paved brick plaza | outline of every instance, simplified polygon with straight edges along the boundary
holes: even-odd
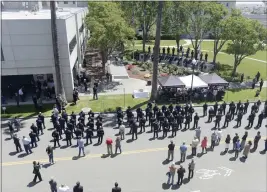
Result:
[[[144,133],[139,136],[137,141],[129,142],[131,135],[127,135],[125,140],[122,143],[123,154],[113,157],[101,158],[102,154],[106,152],[106,145],[104,144],[97,146],[90,145],[86,147],[87,156],[83,158],[77,159],[78,149],[73,147],[65,148],[66,142],[61,140],[62,149],[58,148],[54,151],[55,165],[48,166],[48,159],[45,150],[51,139],[52,125],[47,117],[46,122],[47,128],[42,136],[37,148],[33,149],[33,154],[25,157],[22,152],[18,154],[14,153],[15,147],[12,140],[8,140],[6,121],[2,121],[2,174],[3,178],[2,191],[7,192],[45,192],[49,191],[49,186],[48,182],[51,176],[54,176],[59,185],[65,184],[72,188],[78,179],[84,187],[84,192],[103,192],[110,191],[116,180],[122,188],[122,191],[131,192],[160,192],[168,190],[177,190],[177,185],[170,186],[166,185],[167,179],[168,164],[164,162],[167,156],[167,146],[172,138],[151,140],[152,133]],[[228,153],[222,156],[220,152],[224,150],[224,142],[226,134],[230,134],[232,139],[234,133],[239,133],[240,138],[243,136],[247,122],[247,115],[244,115],[241,128],[233,128],[237,121],[232,121],[227,129],[223,129],[222,144],[215,148],[214,152],[209,152],[200,157],[195,157],[196,165],[194,178],[189,182],[184,178],[184,184],[178,189],[182,192],[261,192],[267,191],[266,181],[267,177],[267,154],[261,154],[266,136],[266,118],[260,130],[262,136],[257,152],[250,153],[246,162],[242,162],[238,159],[233,161],[234,154]],[[177,136],[172,139],[176,145],[175,156],[175,162],[180,161],[180,156],[178,147],[184,140],[187,144],[191,143],[194,134],[194,130],[188,130],[184,132],[178,131]],[[44,181],[31,187],[26,186],[33,180],[32,167],[32,160],[40,161],[43,165],[41,172]],[[104,116],[104,126],[105,134],[104,138],[110,136],[114,139],[118,130],[114,129],[116,125],[113,115]],[[206,123],[207,117],[200,119],[199,124],[202,128],[201,138],[207,136],[209,140],[214,123]],[[31,123],[35,122],[35,119],[31,119],[22,121],[23,127],[18,136],[28,135]],[[251,128],[248,132],[248,138],[254,138],[258,130]],[[190,158],[182,165],[187,169]],[[196,108],[196,112],[202,115],[202,108]],[[187,155],[191,154],[191,149],[189,148]],[[253,125],[257,123],[257,116]],[[96,143],[96,139],[94,139],[92,144]],[[73,140],[73,144],[76,144],[76,140]],[[177,173],[174,180],[177,181]],[[224,120],[223,116],[221,124]],[[162,132],[158,134],[161,136]]]

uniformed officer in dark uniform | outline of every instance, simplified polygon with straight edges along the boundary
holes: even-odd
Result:
[[[96,125],[95,123],[97,130],[101,128],[102,128],[102,122],[99,120],[97,120]]]
[[[104,133],[104,131],[102,127],[101,128],[97,130],[98,142],[98,144],[102,144]]]
[[[169,56],[170,52],[170,49],[168,45],[167,49],[167,53]]]
[[[151,109],[150,110],[148,114],[149,125],[151,125],[152,118],[154,118],[153,115],[153,113]]]
[[[72,138],[72,132],[68,127],[65,131],[66,140],[67,144],[67,146],[71,146],[72,144],[71,140]]]
[[[188,111],[188,112],[190,116],[190,122],[192,122],[192,118],[194,111],[194,107],[193,109],[192,105],[190,105]]]
[[[43,124],[41,119],[39,118],[37,118],[36,123],[38,130],[38,135],[41,131],[41,134],[45,134],[43,132],[43,128],[42,124]]]
[[[81,136],[84,137],[84,126],[82,122],[80,120],[78,124],[77,123],[77,127],[80,131],[81,129]]]
[[[40,112],[39,113],[38,118],[40,118],[42,122],[44,130],[46,127],[45,126],[45,122],[43,114]]]
[[[235,114],[237,114],[239,111],[242,104],[240,100],[239,101],[237,104],[236,110]]]
[[[62,118],[64,118],[66,123],[67,121],[68,123],[68,115],[66,111],[64,109],[62,112],[62,116],[61,114]]]
[[[52,136],[54,140],[54,148],[56,148],[56,142],[58,145],[59,148],[61,146],[59,142],[59,134],[57,130],[55,130],[52,132]]]
[[[79,122],[85,126],[85,116],[81,115],[80,117],[79,115],[78,122]]]
[[[156,120],[153,124],[154,134],[153,138],[157,137],[158,139],[158,136],[159,124]]]
[[[189,46],[186,52],[186,58],[190,57],[189,56],[190,49]]]
[[[237,123],[236,127],[240,127],[241,125],[242,120],[243,116],[242,112],[238,112],[237,117]]]
[[[221,114],[218,113],[216,116],[215,125],[215,130],[217,127],[218,125],[218,128],[220,128]]]
[[[229,111],[225,116],[224,127],[228,127],[229,123],[231,119],[231,115]]]
[[[89,144],[88,140],[90,139],[90,144],[93,144],[92,143],[93,130],[89,127],[90,128],[87,128],[85,132],[86,132],[86,145],[88,145]]]
[[[208,106],[206,102],[205,103],[203,106],[203,116],[207,116],[207,110]]]
[[[167,137],[167,133],[169,130],[169,123],[166,118],[163,122],[163,126],[162,124],[163,128],[163,137],[162,135],[163,138]]]
[[[210,108],[208,112],[208,122],[212,122],[213,116],[214,116],[214,112],[213,108]]]
[[[182,129],[182,125],[184,120],[184,118],[181,114],[180,112],[177,117],[178,129]]]
[[[207,63],[208,57],[208,53],[206,53],[205,56],[205,60]]]
[[[199,119],[198,113],[196,113],[194,117],[194,126],[193,127],[194,129],[198,127],[198,123]]]
[[[155,124],[157,120],[156,119],[154,116],[152,116],[150,121],[151,123],[151,131],[152,133],[154,126],[154,122]]]
[[[148,53],[151,53],[151,47],[149,45],[148,49]]]
[[[164,55],[165,55],[165,48],[164,46],[162,50]]]
[[[251,108],[251,113],[254,113],[252,112],[257,113],[258,111],[258,107],[256,103],[254,103],[254,104]]]
[[[62,117],[59,118],[60,129],[63,130],[64,130],[65,133],[65,128],[66,120]]]
[[[249,115],[248,120],[249,122],[247,127],[250,128],[252,127],[254,122],[255,116],[255,112],[253,112]]]
[[[29,136],[31,140],[32,149],[33,147],[37,147],[38,146],[36,140],[36,135],[32,130],[29,135]]]
[[[140,115],[142,112],[142,110],[139,106],[136,110],[137,117],[137,121],[139,121]]]
[[[138,126],[136,122],[134,122],[131,124],[132,130],[132,140],[134,140],[134,135],[135,137],[136,141],[138,139],[137,134],[137,132]]]
[[[203,53],[201,51],[200,57],[200,61],[202,61],[203,57]]]
[[[67,128],[71,131],[71,137],[73,138],[74,127],[74,123],[72,121],[71,123],[71,119],[67,124]]]
[[[142,131],[145,132],[145,128],[146,120],[144,116],[140,119],[140,133],[142,133]]]
[[[13,140],[16,147],[16,149],[17,153],[22,152],[22,150],[20,142],[18,137],[16,136],[18,135],[14,135]]]
[[[77,118],[76,120],[76,115],[72,110],[71,119],[73,119],[74,125],[75,126],[76,126],[76,122]]]
[[[230,108],[231,120],[235,119],[234,118],[236,107],[236,106],[234,103]]]
[[[213,108],[214,110],[214,115],[217,115],[218,107],[218,105],[217,101],[216,101]]]
[[[148,107],[147,106],[145,110],[145,114],[146,122],[148,119],[150,110],[152,110]]]
[[[38,138],[38,141],[40,141],[39,137],[39,133],[38,129],[34,124],[33,122],[31,126],[32,127],[30,127],[34,134],[35,132],[36,136],[37,140]]]
[[[264,112],[262,111],[258,116],[258,122],[256,127],[259,128],[261,127],[264,116]]]
[[[173,47],[172,50],[172,55],[176,54],[175,53],[175,47]]]
[[[193,59],[194,55],[194,51],[192,49],[191,51],[191,59]]]
[[[222,114],[225,115],[226,111],[226,107],[227,105],[225,101],[221,104],[222,110]]]
[[[172,137],[176,136],[176,135],[178,128],[178,124],[176,120],[173,122],[172,129]]]
[[[249,101],[247,99],[247,101],[244,105],[244,114],[248,113],[247,112],[248,107],[249,105]]]
[[[154,116],[155,116],[159,110],[158,106],[157,105],[156,103],[154,107],[153,106]]]
[[[189,130],[190,126],[190,115],[188,115],[190,114],[186,115],[185,121],[185,125],[184,129],[186,130],[188,128]]]

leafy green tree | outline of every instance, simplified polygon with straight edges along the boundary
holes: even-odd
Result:
[[[102,61],[103,70],[105,70],[105,65],[110,55],[113,51],[122,47],[126,44],[130,43],[134,36],[134,31],[128,24],[123,16],[124,13],[121,9],[119,4],[115,2],[93,2],[89,1],[89,12],[86,18],[86,23],[91,31],[92,35],[88,42],[90,46],[97,48],[100,52]]]
[[[188,25],[188,14],[186,8],[186,3],[181,1],[168,1],[170,2],[165,2],[163,17],[162,27],[162,31],[166,34],[170,35],[174,37],[176,41],[177,48],[179,48],[180,44],[181,36],[182,35],[186,33],[186,29]]]
[[[209,26],[211,34],[214,40],[214,44],[213,49],[214,54],[213,59],[213,63],[216,63],[216,59],[217,55],[225,44],[227,42],[228,38],[227,36],[228,32],[225,27],[226,23],[225,17],[228,15],[228,10],[224,5],[216,3],[212,3],[208,8],[208,11],[211,19],[209,19]]]
[[[156,31],[155,46],[154,54],[153,67],[152,84],[151,98],[149,99],[153,101],[154,100],[157,98],[158,80],[158,70],[159,56],[159,52],[161,36],[161,26],[163,5],[163,1],[159,1],[158,5],[157,14],[158,12],[157,19]]]
[[[246,18],[239,14],[233,14],[228,18],[226,19],[226,23],[225,27],[228,32],[228,37],[230,41],[230,42],[227,47],[226,51],[228,54],[232,54],[234,57],[234,65],[232,73],[233,78],[236,74],[237,68],[245,57],[256,54],[257,51],[265,49],[264,48],[264,46],[263,41],[266,40],[266,29],[257,21]]]
[[[211,17],[209,11],[210,13],[210,7],[216,2],[202,2],[196,1],[188,2],[189,1],[185,2],[188,18],[188,26],[184,29],[186,29],[187,34],[189,34],[192,45],[194,50],[195,56],[196,58],[201,43],[203,40],[204,35],[207,34],[210,29],[210,23]]]

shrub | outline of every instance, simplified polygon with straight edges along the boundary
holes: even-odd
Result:
[[[141,73],[139,71],[135,69],[135,70],[132,71],[132,74],[135,75],[139,75]]]

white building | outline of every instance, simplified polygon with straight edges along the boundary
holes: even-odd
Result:
[[[2,88],[9,83],[16,84],[27,84],[34,77],[44,80],[50,76],[56,77],[54,63],[51,30],[51,19],[50,10],[41,10],[36,12],[14,11],[2,11],[2,40],[1,44],[2,76]],[[59,47],[59,54],[61,69],[66,96],[69,101],[72,100],[72,96],[74,85],[73,77],[76,76],[79,66],[82,62],[87,39],[90,35],[88,30],[85,29],[84,19],[88,12],[87,8],[65,8],[57,11],[57,27]],[[55,82],[57,78],[53,78]]]

